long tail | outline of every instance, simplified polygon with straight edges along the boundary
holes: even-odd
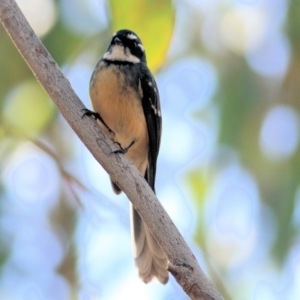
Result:
[[[157,278],[160,283],[166,284],[168,281],[168,273],[167,269],[168,263],[167,257],[150,232],[148,228],[132,205],[130,203],[131,207],[132,232],[133,238],[133,254],[135,258],[135,262],[138,269],[140,278],[146,283],[150,282],[154,276]]]
[[[166,284],[169,278],[167,269],[168,265],[168,260],[165,254],[159,245],[156,241],[146,225],[141,218],[130,202],[131,219],[132,233],[132,243],[133,253],[135,260],[136,267],[138,268],[140,278],[146,283],[150,282],[155,276],[160,283]],[[155,178],[155,170],[150,169],[154,172],[149,172],[149,168],[146,173],[145,178],[148,182],[152,189],[155,191],[154,184]],[[112,186],[116,194],[120,194],[121,190],[112,180]]]

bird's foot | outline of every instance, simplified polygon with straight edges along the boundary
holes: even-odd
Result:
[[[119,149],[118,149],[114,151],[111,152],[114,154],[126,154],[130,148],[134,143],[134,141],[132,141],[128,147],[124,148],[123,148],[119,142],[113,142],[119,146]]]
[[[99,113],[95,112],[92,111],[85,108],[81,110],[85,113],[83,113],[82,118],[86,116],[91,116],[96,120],[98,120],[108,129],[109,133],[114,135],[115,134],[105,122],[102,117],[101,117]]]

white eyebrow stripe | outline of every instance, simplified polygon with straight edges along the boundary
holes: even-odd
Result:
[[[144,48],[142,44],[141,45],[139,42],[138,47],[140,47],[140,48],[144,53]]]
[[[138,39],[137,38],[137,36],[135,34],[131,33],[129,34],[127,34],[127,38],[131,39],[132,40]]]

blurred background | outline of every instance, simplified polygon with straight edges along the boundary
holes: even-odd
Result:
[[[145,46],[149,65],[156,77],[161,97],[163,120],[163,131],[156,186],[158,197],[191,247],[204,271],[225,299],[300,299],[300,150],[299,146],[300,78],[300,0],[134,0],[122,1],[86,0],[17,0],[19,6],[86,106],[90,108],[88,89],[91,74],[96,63],[105,51],[112,35],[117,29],[130,28],[140,36]],[[128,200],[125,195],[114,196],[107,175],[70,128],[32,74],[1,26],[0,33],[0,299],[47,299],[113,300],[118,299],[188,299],[172,277],[165,287],[156,282],[146,285],[138,278],[131,252]]]

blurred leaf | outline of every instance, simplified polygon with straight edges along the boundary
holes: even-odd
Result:
[[[4,30],[2,26],[0,26],[0,38],[1,42],[0,51],[0,64],[1,68],[0,77],[0,109],[3,104],[3,100],[8,92],[16,82],[24,80],[28,78],[34,78],[30,70],[27,66],[20,54],[12,42],[7,34]]]
[[[288,36],[290,37],[290,41],[292,44],[294,50],[294,54],[299,56],[300,50],[300,29],[299,25],[300,15],[300,0],[292,0],[294,1],[290,1],[289,10],[288,9],[287,25],[286,27]]]
[[[51,212],[50,219],[53,227],[58,236],[66,237],[62,241],[66,250],[66,252],[62,262],[58,267],[57,271],[67,279],[71,288],[73,294],[76,295],[76,290],[78,287],[78,279],[76,269],[76,251],[74,241],[74,233],[76,226],[77,220],[76,207],[73,206],[70,200],[70,195],[67,195],[64,189],[61,192],[60,200],[54,210]]]
[[[225,69],[221,70],[220,87],[217,97],[221,109],[220,132],[220,142],[231,146],[238,147],[243,137],[241,135],[244,124],[247,119],[256,108],[257,104],[259,104],[259,96],[257,87],[259,83],[256,79],[256,75],[249,68],[246,64],[245,61],[234,56],[226,60],[225,65],[224,64]]]
[[[296,0],[290,2],[288,13],[288,17],[286,21],[286,29],[290,44],[292,48],[291,55],[291,60],[288,71],[283,83],[282,94],[286,102],[290,103],[292,105],[300,111],[300,103],[299,99],[300,91],[300,78],[299,74],[300,62],[300,6],[300,0]]]
[[[3,109],[3,115],[4,123],[9,130],[12,124],[16,129],[20,129],[27,134],[33,135],[41,132],[53,117],[56,110],[52,102],[37,81],[26,81],[14,88],[8,96]]]
[[[205,201],[209,184],[208,178],[203,173],[198,170],[189,173],[187,177],[188,185],[192,193],[194,202],[195,202],[197,210],[197,223],[196,227],[195,236],[194,237],[199,246],[203,246],[205,239],[204,230],[205,232],[204,220],[204,216],[205,214],[204,209]]]
[[[121,29],[130,29],[137,33],[141,39],[146,49],[147,61],[149,68],[154,72],[163,64],[172,36],[174,27],[175,11],[171,0],[146,0],[142,1],[138,0],[131,0],[125,1],[111,0],[112,26],[113,30],[117,31]]]
[[[300,151],[299,149],[290,162],[286,161],[281,163],[274,164],[268,168],[269,172],[267,177],[261,178],[262,183],[262,195],[263,199],[269,201],[267,203],[273,212],[277,223],[277,231],[276,238],[273,245],[272,250],[278,263],[280,263],[281,268],[290,252],[291,247],[297,238],[297,232],[294,227],[293,220],[293,216],[296,204],[296,194],[299,187],[300,169]],[[258,178],[260,178],[261,174],[257,174]]]
[[[193,197],[196,201],[196,204],[202,208],[204,203],[204,199],[206,195],[207,189],[207,184],[208,184],[207,180],[203,174],[197,170],[197,171],[190,172],[187,177],[188,183],[192,192],[193,196]]]
[[[75,34],[71,32],[65,27],[61,21],[58,21],[50,33],[49,33],[43,38],[43,42],[45,46],[49,52],[53,57],[57,64],[61,65],[67,61],[73,53],[77,52],[77,48],[80,47],[83,37]]]

